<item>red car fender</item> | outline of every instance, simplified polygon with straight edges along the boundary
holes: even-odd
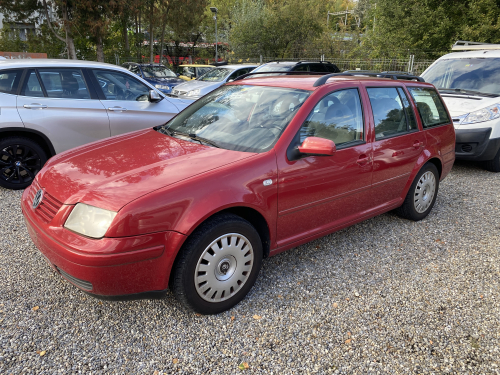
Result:
[[[113,223],[106,233],[106,237],[122,237],[164,231],[174,231],[187,235],[191,234],[203,221],[220,211],[236,207],[244,207],[255,210],[267,221],[271,243],[275,243],[275,228],[268,224],[276,222],[277,208],[277,170],[275,152],[271,151],[243,160],[237,169],[234,165],[224,167],[189,179],[152,192],[124,206],[118,213]]]

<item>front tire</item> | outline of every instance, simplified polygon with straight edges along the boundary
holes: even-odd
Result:
[[[185,306],[199,313],[206,314],[216,314],[230,309],[242,300],[250,290],[255,282],[259,272],[263,255],[262,243],[259,234],[249,222],[234,214],[224,214],[213,217],[201,225],[189,238],[183,246],[174,264],[170,281],[170,287],[178,300]]]
[[[47,156],[44,150],[39,144],[28,138],[20,137],[10,137],[0,140],[0,186],[9,189],[17,190],[26,188],[31,184],[36,175],[47,161]]]
[[[417,174],[411,186],[403,203],[396,211],[399,216],[410,220],[417,221],[424,219],[429,214],[433,207],[438,194],[439,184],[439,174],[437,168],[434,164],[429,162],[430,163],[425,164]]]
[[[500,148],[497,153],[493,159],[485,162],[485,166],[488,171],[493,172],[500,172]]]

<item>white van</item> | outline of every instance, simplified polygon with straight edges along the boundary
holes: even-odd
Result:
[[[438,89],[446,104],[453,119],[456,133],[456,159],[484,161],[487,170],[494,172],[500,172],[500,45],[459,41],[451,48],[456,52],[445,55],[434,62],[422,75],[426,82],[434,84]]]

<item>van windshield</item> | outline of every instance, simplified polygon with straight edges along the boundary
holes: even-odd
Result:
[[[422,76],[426,82],[433,83],[439,90],[450,89],[454,89],[475,91],[479,93],[500,95],[500,58],[462,58],[458,59],[446,59],[438,61],[427,71]]]

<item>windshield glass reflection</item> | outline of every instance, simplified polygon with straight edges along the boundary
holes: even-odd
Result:
[[[309,95],[309,91],[285,88],[255,86],[245,85],[228,85],[215,90],[191,105],[165,125],[157,129],[162,133],[189,139],[210,145],[237,151],[254,152],[264,152],[271,148]]]
[[[429,71],[422,75],[426,82],[432,83],[439,89],[451,89],[472,90],[480,93],[500,95],[500,58],[462,58],[460,59],[447,59],[438,61]]]

